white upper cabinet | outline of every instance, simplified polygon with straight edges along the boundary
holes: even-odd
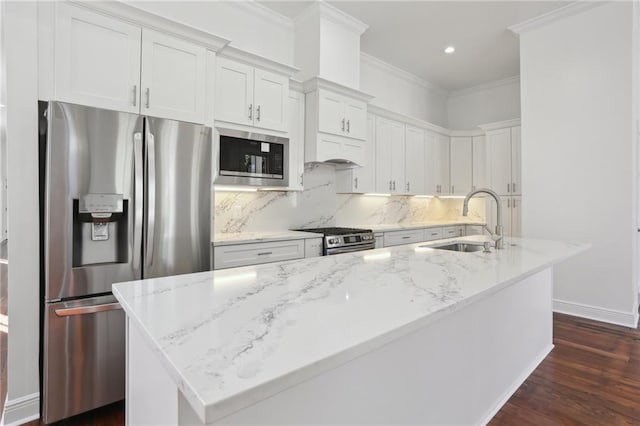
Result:
[[[216,63],[216,105],[215,112],[216,120],[246,125],[253,125],[253,98],[254,76],[254,68],[250,66],[218,57]]]
[[[520,127],[504,128],[487,132],[487,145],[489,153],[490,172],[491,178],[491,188],[499,194],[504,195],[508,195],[521,194],[520,175],[520,158],[521,152],[520,131]]]
[[[216,69],[216,120],[283,132],[287,131],[287,111],[289,91],[289,81],[287,77],[225,58],[218,58]]]
[[[55,39],[55,83],[56,99],[61,101],[127,112],[139,113],[140,80],[141,28],[65,3],[58,3]]]
[[[473,163],[472,156],[472,137],[451,137],[450,142],[450,195],[465,195],[471,191],[472,183],[472,167]]]
[[[484,135],[480,136],[473,136],[472,141],[473,172],[472,183],[472,190],[490,187],[489,176],[489,166],[488,153],[486,141],[486,137]]]
[[[355,99],[323,89],[318,89],[318,110],[319,112],[318,131],[363,140],[366,138],[366,120],[367,114],[366,103]]]
[[[511,189],[513,194],[522,194],[521,183],[521,126],[511,127],[511,161],[512,181],[512,185]]]
[[[449,195],[449,137],[444,135],[427,131],[425,135],[425,143],[426,191],[428,195]]]
[[[372,193],[376,192],[375,183],[376,176],[375,169],[375,146],[376,120],[374,115],[367,116],[367,135],[366,142],[364,146],[364,162],[365,166],[339,170],[336,170],[337,192],[346,193]]]
[[[375,188],[376,192],[381,193],[403,194],[407,193],[405,183],[405,134],[404,124],[377,116],[375,137],[376,143],[376,183]]]
[[[405,164],[406,192],[410,194],[420,195],[425,194],[425,134],[424,130],[406,125],[405,131]]]
[[[304,182],[304,111],[305,105],[304,98],[304,94],[296,91],[290,90],[288,99],[289,105],[289,165],[289,189],[296,190],[302,190]]]
[[[55,59],[55,100],[126,112],[147,114],[157,117],[200,123],[205,123],[206,71],[206,48],[166,34],[126,23],[114,18],[60,1],[56,4]]]
[[[141,113],[148,115],[198,123],[203,123],[205,119],[205,96],[206,62],[206,48],[151,30],[144,29],[142,40],[142,72],[141,77],[142,98]]]

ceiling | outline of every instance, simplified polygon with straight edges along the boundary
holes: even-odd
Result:
[[[519,42],[517,36],[507,30],[508,26],[530,19],[566,5],[569,1],[475,1],[328,1],[334,6],[369,25],[361,40],[361,50],[384,61],[403,69],[449,91],[454,91],[514,76],[519,74]],[[294,18],[309,5],[310,1],[273,1],[263,0],[262,4],[290,18]],[[456,47],[456,53],[447,56],[443,51],[448,44]]]

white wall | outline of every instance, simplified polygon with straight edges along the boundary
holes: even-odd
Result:
[[[285,64],[294,64],[294,29],[292,21],[253,1],[135,1],[127,3],[138,8],[231,40],[231,45]]]
[[[450,93],[447,106],[449,125],[451,129],[460,130],[470,130],[481,124],[520,118],[520,80],[517,76],[506,79],[457,91]]]
[[[556,269],[554,294],[556,309],[570,313],[633,326],[637,323],[637,311],[635,265],[637,261],[636,238],[636,202],[635,181],[638,177],[635,157],[634,120],[632,113],[632,9],[631,2],[611,2],[521,34],[522,136],[522,184],[526,199],[523,205],[523,234],[528,237],[589,241],[594,245],[587,253],[560,265]]]
[[[360,90],[375,96],[371,104],[409,116],[424,120],[446,128],[448,124],[447,109],[447,92],[434,85],[411,74],[367,54],[361,54],[360,77]]]
[[[38,368],[39,346],[39,244],[38,190],[37,49],[37,4],[33,2],[4,2],[5,12],[4,33],[6,46],[7,112],[7,130],[8,154],[12,161],[8,165],[8,178],[10,185],[8,193],[10,237],[9,252],[10,265],[8,279],[9,304],[8,308],[9,322],[8,347],[8,393],[5,411],[5,422],[9,425],[12,421],[28,420],[28,416],[38,415],[39,372]]]

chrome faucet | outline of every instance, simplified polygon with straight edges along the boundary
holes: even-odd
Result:
[[[493,190],[486,188],[481,188],[470,192],[466,195],[463,206],[463,216],[468,216],[468,205],[471,198],[478,193],[484,193],[493,197],[497,204],[497,221],[495,229],[495,233],[491,231],[487,225],[484,226],[487,231],[491,234],[491,238],[494,240],[496,249],[504,249],[502,218],[502,207],[500,198]]]

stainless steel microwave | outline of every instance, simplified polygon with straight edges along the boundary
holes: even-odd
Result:
[[[228,185],[279,186],[288,186],[288,179],[289,139],[280,137],[235,130],[218,128],[216,130],[219,146],[218,175],[214,183]]]

